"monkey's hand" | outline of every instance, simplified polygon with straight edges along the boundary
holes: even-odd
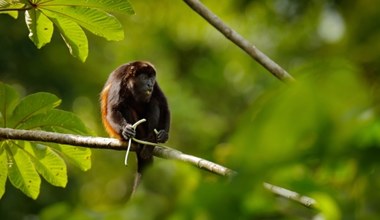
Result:
[[[165,130],[161,130],[156,134],[157,142],[160,143],[165,143],[168,139],[168,132]]]
[[[122,129],[122,134],[123,138],[127,140],[131,138],[134,138],[136,134],[136,132],[132,125],[128,124]]]

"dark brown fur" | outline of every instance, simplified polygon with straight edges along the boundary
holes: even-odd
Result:
[[[150,63],[142,61],[137,61],[122,65],[111,73],[101,93],[101,104],[102,120],[105,128],[109,135],[120,140],[125,141],[131,137],[152,142],[167,142],[170,125],[170,114],[168,104],[165,96],[158,85],[155,79],[156,72],[154,68]],[[142,171],[153,162],[153,146],[143,145],[138,145],[137,156],[137,173],[134,189],[136,188],[140,180]],[[138,126],[134,134],[130,127],[136,122],[144,117],[147,121]],[[155,128],[159,133],[154,133]]]

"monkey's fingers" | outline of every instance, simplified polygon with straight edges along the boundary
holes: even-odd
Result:
[[[160,130],[157,134],[156,132],[157,136],[157,142],[159,143],[163,143],[167,141],[168,139],[168,132],[167,132],[164,130]]]
[[[122,133],[123,138],[127,140],[127,139],[134,138],[136,134],[136,132],[132,125],[129,124],[127,125],[123,128]]]

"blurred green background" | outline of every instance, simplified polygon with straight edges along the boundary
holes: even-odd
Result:
[[[69,183],[65,189],[55,187],[43,182],[39,199],[33,200],[12,187],[8,180],[6,193],[0,201],[0,219],[306,219],[322,217],[326,219],[379,219],[378,203],[380,199],[380,120],[379,115],[380,25],[380,9],[373,1],[333,0],[315,1],[287,0],[247,0],[203,1],[227,23],[291,73],[299,81],[292,86],[284,85],[214,29],[181,1],[166,0],[158,1],[149,0],[143,1],[131,0],[137,15],[118,17],[125,26],[125,41],[109,42],[88,33],[90,52],[85,64],[70,55],[59,34],[55,32],[51,43],[39,50],[30,42],[23,15],[16,20],[6,15],[0,15],[0,80],[16,87],[24,94],[42,91],[52,92],[64,100],[60,108],[77,113],[96,136],[106,136],[101,124],[98,101],[100,91],[110,72],[118,66],[132,60],[149,60],[158,69],[158,81],[168,98],[172,114],[172,123],[168,145],[190,154],[214,161],[237,171],[239,175],[231,181],[180,162],[156,159],[153,167],[147,171],[142,184],[133,198],[129,199],[135,168],[135,159],[132,155],[129,167],[123,165],[124,153],[104,150],[93,150],[92,169],[84,173],[75,168],[69,169]],[[322,213],[276,197],[262,187],[264,181],[316,198]]]

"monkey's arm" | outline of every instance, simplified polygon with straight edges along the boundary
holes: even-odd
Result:
[[[157,142],[162,143],[166,142],[167,141],[169,137],[170,121],[170,112],[166,97],[165,96],[159,87],[158,99],[160,116],[159,117],[157,138]]]
[[[101,94],[101,104],[102,120],[108,134],[113,137],[120,139],[125,139],[125,140],[130,138],[135,137],[135,131],[130,123],[129,124],[123,116],[118,107],[119,99],[118,94],[119,91],[117,87],[115,90],[116,85],[110,86],[113,84],[108,84],[103,90]]]

